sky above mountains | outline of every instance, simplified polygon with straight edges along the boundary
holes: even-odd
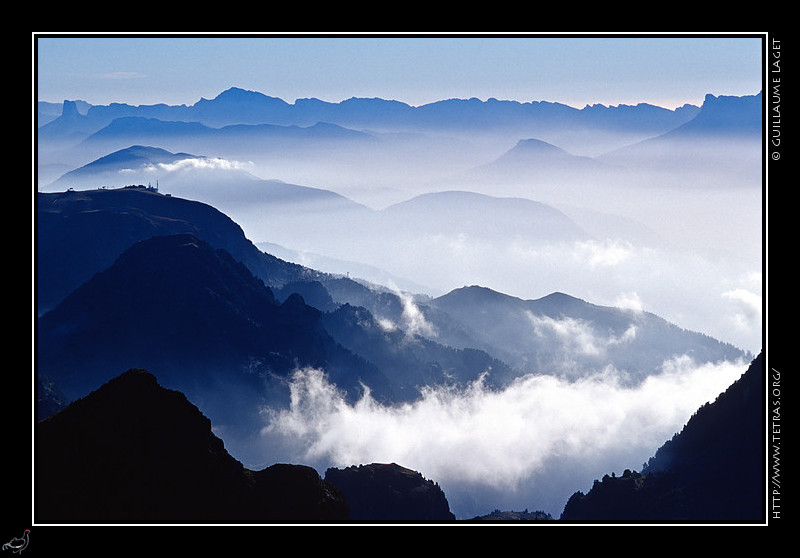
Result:
[[[258,91],[291,102],[299,98],[313,97],[334,103],[351,97],[378,97],[418,105],[451,98],[468,98],[558,102],[579,108],[591,103],[609,105],[647,103],[670,108],[689,103],[700,106],[706,94],[739,96],[757,94],[762,85],[762,36],[754,35],[723,35],[651,37],[636,34],[611,36],[552,36],[444,35],[390,36],[386,35],[262,36],[119,35],[33,34],[36,98],[42,101],[84,100],[92,104],[193,104],[201,98],[212,98],[232,86]]]

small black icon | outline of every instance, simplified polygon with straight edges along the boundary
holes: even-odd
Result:
[[[29,540],[30,529],[26,529],[22,537],[18,538],[16,537],[2,546],[2,550],[10,550],[15,553],[19,554],[27,547]]]

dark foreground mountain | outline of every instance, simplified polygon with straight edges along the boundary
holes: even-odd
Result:
[[[285,380],[298,367],[324,368],[333,383],[357,397],[362,382],[373,387],[377,396],[386,396],[388,383],[377,368],[336,343],[321,325],[321,311],[309,306],[296,294],[279,303],[271,290],[225,250],[215,249],[192,234],[151,237],[132,246],[110,267],[94,276],[37,321],[37,373],[52,379],[70,400],[85,395],[123,369],[142,368],[156,372],[167,387],[183,391],[218,424],[259,425],[258,411],[269,400],[280,401]]]
[[[683,429],[657,451],[640,473],[626,469],[621,477],[608,476],[596,481],[588,493],[576,492],[567,501],[560,520],[573,521],[722,521],[733,522],[764,521],[764,442],[763,413],[764,357],[762,352],[744,374],[712,403],[705,404],[692,416]]]
[[[137,242],[154,236],[185,233],[194,234],[215,248],[223,249],[248,267],[252,273],[263,280],[268,276],[271,286],[304,277],[312,272],[303,267],[285,262],[258,250],[245,236],[241,228],[227,216],[209,205],[185,199],[161,194],[150,188],[141,186],[108,190],[101,189],[52,193],[37,193],[36,235],[37,247],[37,305],[39,314],[54,306],[69,293],[114,262],[120,254]]]
[[[436,483],[426,479],[419,473],[395,464],[372,464],[348,467],[344,469],[329,468],[325,474],[325,481],[334,485],[343,493],[348,503],[351,519],[356,520],[401,521],[448,521],[455,520],[444,493]]]
[[[471,382],[491,364],[497,378],[508,380],[508,367],[481,351],[451,349],[420,337],[413,344],[403,330],[404,315],[409,309],[396,293],[375,290],[350,278],[333,276],[283,261],[257,249],[230,218],[209,205],[161,194],[144,186],[111,190],[90,190],[38,195],[37,252],[37,294],[41,319],[39,326],[40,373],[54,373],[69,397],[81,396],[107,379],[110,372],[139,366],[154,371],[171,387],[185,390],[191,398],[199,395],[190,385],[173,383],[172,368],[192,369],[191,376],[200,378],[205,370],[217,376],[249,374],[251,393],[264,386],[257,385],[265,375],[286,375],[289,365],[324,366],[334,380],[337,372],[329,367],[345,347],[363,360],[349,360],[350,367],[341,387],[364,379],[375,396],[387,396],[387,373],[395,387],[392,397],[414,398],[416,386],[448,376]],[[77,388],[64,380],[67,373],[88,380]],[[396,327],[387,332],[379,328],[379,320],[390,320]],[[172,235],[191,235],[198,240],[166,240]],[[270,318],[264,313],[277,304],[282,310]],[[295,334],[272,318],[287,319]],[[376,377],[375,366],[384,371],[384,377]],[[136,245],[136,252],[120,257]]]
[[[369,378],[372,394],[413,399],[417,387],[449,377],[468,383],[490,368],[489,382],[503,386],[521,372],[559,373],[564,350],[570,355],[572,376],[612,366],[637,380],[658,370],[664,361],[689,353],[699,362],[741,358],[744,352],[700,334],[687,332],[652,315],[600,307],[557,293],[536,301],[521,300],[480,287],[461,288],[434,300],[375,289],[346,277],[337,277],[280,260],[257,249],[233,220],[209,205],[162,194],[144,187],[114,189],[37,194],[37,296],[40,325],[40,374],[55,366],[62,381],[68,366],[90,380],[77,392],[68,385],[60,386],[69,397],[83,395],[110,377],[106,375],[139,366],[153,371],[170,387],[185,390],[216,423],[220,419],[203,405],[192,385],[171,385],[172,373],[164,367],[170,354],[172,367],[193,368],[193,378],[238,350],[214,375],[249,373],[250,393],[275,372],[277,355],[282,355],[280,372],[285,374],[289,362],[304,365],[331,364],[334,357],[344,357],[343,348],[361,358],[350,361],[349,386]],[[292,323],[298,336],[281,333],[295,342],[282,347],[265,329],[268,319],[253,315],[277,304],[282,310],[274,315]],[[137,249],[138,262],[119,257],[141,240],[189,233],[203,242],[153,242]],[[579,347],[567,344],[561,332],[565,327],[593,343]],[[423,315],[433,337],[410,335]],[[47,316],[45,311],[62,301],[70,292],[74,301]],[[263,304],[243,297],[243,293],[263,299]],[[209,260],[191,264],[192,259],[202,256]],[[179,348],[192,349],[185,359]],[[198,248],[206,244],[219,254]],[[255,348],[259,334],[266,342]],[[90,378],[95,368],[103,377]],[[304,326],[317,330],[300,333]],[[387,379],[395,385],[389,393]],[[305,334],[306,344],[296,342]],[[207,279],[218,286],[201,284]],[[181,278],[181,269],[191,273]]]
[[[248,470],[225,451],[223,442],[212,433],[210,421],[179,392],[160,387],[153,375],[141,370],[130,370],[53,416],[37,424],[35,432],[35,462],[34,507],[36,523],[254,523],[347,520],[348,512],[344,498],[335,487],[321,479],[312,468],[300,465],[277,464],[259,471]]]

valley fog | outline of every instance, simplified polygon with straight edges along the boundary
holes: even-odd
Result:
[[[291,408],[284,411],[265,409],[261,444],[244,449],[242,455],[256,462],[297,461],[312,464],[323,475],[327,468],[379,462],[404,464],[440,484],[458,520],[490,513],[486,503],[504,510],[542,510],[557,519],[570,495],[578,490],[589,491],[593,481],[613,472],[619,477],[625,469],[638,471],[664,441],[672,437],[701,405],[714,399],[742,374],[743,363],[698,366],[687,356],[664,363],[664,371],[635,388],[623,387],[612,370],[571,382],[547,375],[523,376],[502,392],[489,390],[479,382],[462,391],[431,386],[423,391],[421,399],[413,404],[390,406],[379,404],[367,394],[354,405],[347,404],[319,370],[298,370],[292,385],[294,396]]]
[[[417,164],[380,167],[367,177],[337,169],[322,177],[307,174],[329,167],[322,158],[294,173],[285,172],[286,182],[335,191],[371,210],[350,213],[337,207],[324,214],[276,211],[253,200],[246,203],[218,201],[256,243],[274,243],[287,249],[280,257],[323,270],[356,276],[364,263],[395,277],[373,279],[399,293],[401,278],[419,289],[415,293],[436,296],[466,285],[481,285],[524,299],[537,299],[557,290],[599,304],[652,312],[686,329],[701,332],[755,353],[762,347],[762,191],[758,179],[716,167],[719,172],[709,179],[708,167],[607,172],[583,176],[513,176],[501,181],[436,174],[442,168]],[[283,458],[313,464],[322,475],[327,468],[391,461],[413,468],[441,485],[456,516],[462,520],[487,513],[486,502],[502,510],[542,510],[557,518],[572,492],[590,490],[593,481],[613,471],[638,470],[663,442],[679,431],[699,406],[712,400],[742,374],[743,362],[698,366],[687,356],[664,364],[665,372],[636,388],[624,387],[612,368],[571,383],[540,370],[498,393],[477,385],[463,392],[429,387],[417,403],[392,407],[381,405],[367,395],[355,405],[346,404],[318,371],[299,372],[293,386],[297,398],[289,411],[265,413],[264,454],[242,450],[258,463]],[[426,216],[393,214],[390,208],[431,192],[464,192],[537,201],[559,210],[588,234],[574,239],[527,237],[497,225],[504,217],[469,207],[469,197],[452,197],[450,209],[455,216],[467,213],[481,219],[471,223],[435,217],[450,226],[432,230]],[[565,333],[564,347],[590,342],[577,332]],[[501,151],[497,146],[485,159]],[[283,447],[286,453],[269,453]]]
[[[41,166],[75,168],[130,145],[153,145],[181,155],[179,162],[154,163],[96,175],[68,176],[40,186],[40,191],[156,183],[161,193],[208,203],[230,217],[259,249],[316,269],[373,281],[389,291],[425,301],[465,286],[478,285],[528,301],[559,292],[596,304],[652,313],[684,329],[699,332],[756,355],[762,348],[763,197],[760,138],[721,142],[715,135],[661,141],[669,128],[619,132],[552,126],[534,132],[476,133],[414,129],[361,129],[342,131],[319,125],[313,132],[337,136],[308,142],[299,136],[314,127],[267,131],[271,134],[291,132],[293,140],[266,141],[263,130],[219,127],[190,133],[153,135],[127,123],[126,133],[91,136],[71,149],[40,150]],[[229,452],[253,468],[280,461],[306,463],[317,469],[393,461],[439,483],[459,520],[502,510],[542,510],[557,518],[570,495],[612,471],[636,470],[705,403],[713,400],[744,372],[747,362],[696,363],[692,355],[678,354],[640,384],[629,385],[604,357],[608,348],[625,340],[611,335],[593,336],[581,323],[555,322],[536,326],[552,328],[563,347],[563,369],[573,367],[578,355],[597,357],[593,373],[571,380],[548,369],[528,369],[509,386],[492,390],[480,382],[463,389],[422,386],[419,400],[388,406],[366,394],[355,403],[347,402],[319,369],[299,369],[291,383],[292,397],[289,408],[263,408],[261,435],[245,444],[225,439]],[[440,338],[409,303],[406,324],[386,324]],[[213,424],[223,440],[229,424]]]
[[[439,177],[415,161],[405,164],[409,171],[389,166],[366,176],[332,170],[324,177],[307,177],[305,169],[327,170],[327,159],[317,158],[295,174],[287,170],[281,181],[335,192],[354,202],[353,207],[340,204],[305,210],[259,203],[256,184],[251,198],[233,200],[218,196],[212,202],[239,222],[253,243],[276,244],[288,250],[280,257],[323,270],[358,276],[359,264],[370,265],[421,289],[418,293],[436,296],[466,285],[483,285],[523,299],[536,299],[558,290],[598,304],[615,305],[627,299],[685,328],[702,332],[755,353],[762,347],[761,310],[762,229],[763,193],[759,178],[715,163],[716,174],[710,180],[708,166],[696,169],[686,166],[665,170],[605,171],[578,176],[549,176],[537,167],[540,174],[507,176],[502,179]],[[401,210],[411,199],[431,193],[478,193],[491,198],[513,198],[545,204],[572,221],[585,235],[568,237],[542,230],[525,230],[538,216],[508,215],[488,209],[479,199],[452,195],[439,216]],[[379,281],[386,286],[399,289],[397,282]],[[729,160],[743,160],[733,149]]]

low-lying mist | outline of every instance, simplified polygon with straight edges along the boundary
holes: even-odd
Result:
[[[571,493],[590,489],[593,481],[613,472],[620,475],[625,469],[639,470],[663,443],[677,433],[696,410],[706,402],[712,401],[746,370],[746,362],[697,365],[687,356],[664,362],[663,371],[635,387],[624,387],[613,369],[571,382],[548,375],[524,375],[503,391],[492,391],[481,380],[463,389],[426,386],[415,403],[391,406],[378,403],[367,390],[356,404],[349,404],[319,369],[298,369],[291,382],[291,406],[285,410],[265,409],[261,442],[264,460],[301,462],[316,467],[322,476],[327,468],[379,462],[394,462],[418,471],[443,487],[453,512],[460,520],[499,510],[543,510],[557,519]],[[247,448],[247,453],[256,455],[256,448]]]
[[[756,354],[762,347],[761,306],[763,251],[763,192],[752,144],[726,144],[717,151],[708,151],[708,144],[696,143],[656,164],[637,152],[600,168],[550,173],[545,162],[494,175],[436,174],[436,168],[414,159],[407,162],[364,161],[364,168],[379,167],[373,174],[364,169],[338,168],[332,172],[322,156],[311,165],[298,165],[296,173],[316,172],[318,177],[293,176],[290,169],[278,175],[302,185],[330,189],[375,211],[363,220],[365,211],[348,214],[339,209],[304,215],[271,209],[254,198],[246,204],[218,204],[240,224],[253,242],[269,242],[289,249],[369,265],[427,287],[426,294],[436,296],[465,285],[478,284],[519,298],[534,299],[558,290],[597,304],[611,305],[620,297],[636,296],[644,308],[684,328],[702,332]],[[587,233],[587,238],[571,241],[535,238],[526,233],[537,218],[498,217],[466,196],[452,205],[452,211],[485,217],[469,222],[448,221],[446,212],[438,222],[410,211],[422,205],[407,205],[402,213],[393,209],[425,193],[469,192],[500,200],[512,198],[539,203],[562,212]],[[262,177],[277,169],[258,169]]]

